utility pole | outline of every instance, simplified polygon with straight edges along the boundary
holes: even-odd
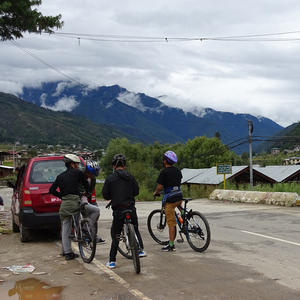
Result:
[[[16,167],[15,164],[15,145],[14,143],[13,150],[13,170],[14,172]]]
[[[249,164],[250,180],[250,187],[252,191],[253,189],[253,173],[252,156],[252,135],[251,135],[253,131],[253,124],[250,119],[249,121],[248,119],[249,136]]]

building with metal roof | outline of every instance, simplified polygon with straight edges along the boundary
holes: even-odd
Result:
[[[271,184],[283,182],[300,182],[300,165],[286,165],[282,166],[269,166],[263,167],[253,166],[253,183],[266,183]],[[224,175],[217,174],[216,166],[208,169],[190,169],[184,168],[182,171],[183,178],[182,179],[182,184],[214,185],[218,185],[224,182]],[[232,180],[237,184],[250,183],[250,170],[249,166],[232,166],[232,174],[225,174],[225,180]]]

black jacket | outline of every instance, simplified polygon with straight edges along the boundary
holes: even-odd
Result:
[[[64,195],[65,196],[69,194],[72,194],[80,196],[79,186],[80,182],[84,187],[86,191],[89,191],[89,184],[82,171],[78,169],[75,169],[71,167],[70,166],[67,170],[62,173],[58,175],[56,179],[52,185],[49,190],[49,194],[50,193],[57,197],[61,199]],[[59,188],[60,192],[57,191],[57,188]]]
[[[113,210],[118,209],[130,204],[135,205],[135,199],[133,198],[139,194],[139,187],[137,182],[134,176],[122,169],[118,169],[111,175],[106,178],[102,191],[103,198],[107,200],[111,200],[111,205]]]

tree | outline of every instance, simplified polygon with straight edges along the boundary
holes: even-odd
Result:
[[[18,39],[23,37],[22,32],[36,33],[40,33],[44,31],[49,34],[54,33],[53,28],[55,27],[58,29],[63,27],[64,22],[60,20],[62,15],[52,16],[44,16],[39,12],[35,9],[32,8],[32,6],[37,6],[41,5],[42,1],[40,0],[2,0],[0,3],[0,37],[1,41]]]

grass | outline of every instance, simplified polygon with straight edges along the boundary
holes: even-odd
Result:
[[[189,189],[187,185],[182,185],[181,188],[184,197],[190,197],[194,199],[209,198],[209,195],[216,189],[224,189],[223,183],[217,186],[211,185],[190,185]],[[296,193],[300,196],[300,185],[295,182],[290,183],[277,183],[272,186],[268,184],[258,184],[253,187],[253,191],[270,192],[285,192]],[[141,185],[139,195],[135,198],[140,201],[154,201],[153,196],[154,191],[149,191],[145,186]],[[226,190],[234,190],[251,191],[250,184],[245,184],[237,186],[229,181],[226,184]],[[102,198],[102,190],[103,184],[96,184],[96,192],[97,198]],[[154,200],[161,200],[161,197]]]

